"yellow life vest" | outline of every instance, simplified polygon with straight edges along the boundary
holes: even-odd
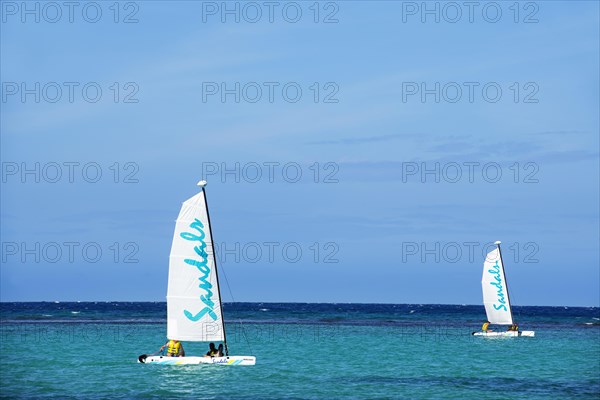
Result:
[[[482,327],[482,331],[487,332],[489,324],[488,322],[487,322],[483,324]]]
[[[168,354],[177,355],[180,353],[181,343],[177,341],[171,340],[170,339],[168,346],[168,351],[167,349]]]

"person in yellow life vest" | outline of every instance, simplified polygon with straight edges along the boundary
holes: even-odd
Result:
[[[185,356],[185,352],[183,348],[183,345],[177,340],[170,340],[166,343],[160,349],[160,351],[162,351],[166,348],[167,348],[167,352],[166,356],[173,357],[181,357]]]
[[[482,326],[481,330],[484,332],[490,332],[492,331],[488,329],[488,328],[490,324],[490,322],[489,321],[485,321],[483,325]]]
[[[515,323],[513,323],[510,327],[509,325],[508,331],[518,331],[518,325]]]

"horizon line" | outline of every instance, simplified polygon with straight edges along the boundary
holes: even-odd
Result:
[[[419,306],[428,305],[459,306],[471,306],[484,307],[484,304],[448,303],[391,303],[385,302],[381,303],[377,302],[314,302],[292,301],[227,301],[222,304],[250,303],[261,304],[328,304],[335,305],[339,304],[346,305],[415,305]],[[32,300],[20,301],[0,300],[0,304],[5,303],[166,303],[166,300],[159,301],[145,300],[65,300]],[[513,305],[510,307],[558,307],[581,308],[600,308],[600,305]]]

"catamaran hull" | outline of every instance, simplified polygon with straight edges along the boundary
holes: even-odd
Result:
[[[143,355],[138,358],[138,363],[169,365],[193,365],[204,364],[227,365],[233,365],[248,366],[255,365],[257,359],[253,356],[239,356],[217,357],[200,357],[196,356],[182,357],[152,356],[145,356]]]
[[[506,331],[502,332],[475,332],[471,333],[475,336],[494,337],[534,337],[536,332],[532,331],[517,331],[519,332],[511,331]]]

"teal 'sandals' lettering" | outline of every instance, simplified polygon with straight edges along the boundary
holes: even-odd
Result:
[[[493,275],[494,281],[490,282],[490,284],[498,289],[497,293],[498,299],[498,304],[494,304],[493,306],[495,310],[499,310],[508,311],[506,304],[505,296],[504,292],[504,288],[502,284],[502,280],[500,271],[500,267],[497,259],[495,264],[488,272]]]
[[[196,219],[190,224],[190,228],[194,229],[199,233],[195,234],[188,232],[183,232],[179,235],[186,240],[200,242],[193,248],[200,259],[184,259],[184,262],[197,268],[201,274],[199,278],[200,283],[199,288],[203,289],[206,293],[200,296],[200,299],[205,306],[198,313],[194,314],[187,310],[184,311],[185,316],[190,320],[195,322],[201,319],[204,315],[208,315],[213,321],[217,321],[217,316],[214,310],[214,303],[212,299],[213,294],[212,289],[212,285],[208,280],[211,271],[208,265],[208,255],[205,250],[207,246],[205,240],[204,226],[200,220]]]

